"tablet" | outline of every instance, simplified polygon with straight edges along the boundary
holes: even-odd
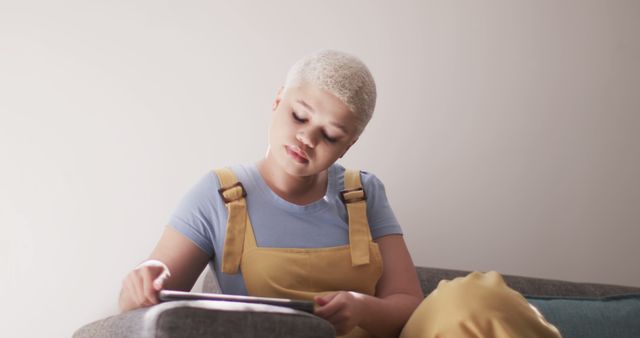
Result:
[[[263,304],[281,306],[290,308],[314,314],[314,302],[305,300],[301,300],[280,298],[273,298],[259,297],[221,294],[187,292],[171,290],[161,290],[159,293],[159,298],[161,302],[180,300],[204,300],[225,301],[251,303]]]

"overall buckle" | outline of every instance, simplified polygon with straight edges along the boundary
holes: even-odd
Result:
[[[239,181],[234,184],[230,186],[221,188],[218,191],[221,197],[225,204],[226,204],[245,198],[247,194],[245,189],[241,182],[240,183]],[[231,189],[235,188],[236,187],[240,187],[242,191],[242,193],[241,197],[231,200],[233,199],[228,199],[224,196],[224,192]]]
[[[340,198],[344,204],[354,203],[362,201],[365,201],[367,198],[366,194],[363,188],[361,187],[359,188],[352,189],[346,190],[344,190],[340,192]],[[350,197],[350,198],[345,197],[346,194],[352,192],[359,192],[363,193],[359,196]]]

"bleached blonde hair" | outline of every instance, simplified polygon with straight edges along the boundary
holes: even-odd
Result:
[[[341,100],[355,115],[357,123],[356,130],[357,136],[361,133],[373,115],[376,102],[376,87],[374,79],[367,66],[357,57],[340,51],[324,49],[306,56],[295,63],[290,69],[287,75],[284,87],[285,90],[291,87],[307,84],[326,90]]]

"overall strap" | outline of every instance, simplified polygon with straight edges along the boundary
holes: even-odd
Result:
[[[344,177],[344,190],[340,192],[340,197],[347,208],[349,224],[349,237],[351,254],[352,266],[364,265],[370,263],[369,242],[372,240],[367,218],[366,194],[362,187],[359,170],[346,170]]]
[[[228,168],[214,170],[220,182],[220,187],[219,192],[227,208],[228,214],[226,234],[224,244],[222,260],[222,273],[233,274],[238,272],[242,255],[248,218],[246,202],[245,198],[246,192],[241,182],[238,181],[234,173]]]

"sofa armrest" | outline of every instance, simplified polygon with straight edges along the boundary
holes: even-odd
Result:
[[[117,315],[111,316],[85,325],[76,331],[73,335],[74,338],[87,338],[94,337],[98,338],[109,337],[150,337],[152,336],[143,334],[144,317],[149,308],[141,308]]]
[[[640,294],[640,288],[636,287],[604,284],[572,282],[568,281],[538,278],[510,275],[502,275],[508,286],[526,296],[570,297],[591,298],[596,298],[629,294]],[[423,290],[426,296],[436,288],[440,280],[445,279],[450,280],[457,277],[465,276],[472,271],[446,269],[418,266],[416,269]]]
[[[174,301],[162,303],[151,307],[133,310],[90,323],[77,330],[74,334],[73,338],[132,337],[152,337],[156,338],[173,337],[262,337],[268,338],[293,337],[324,338],[335,338],[335,331],[332,325],[319,317],[304,312],[277,306],[218,301]]]

